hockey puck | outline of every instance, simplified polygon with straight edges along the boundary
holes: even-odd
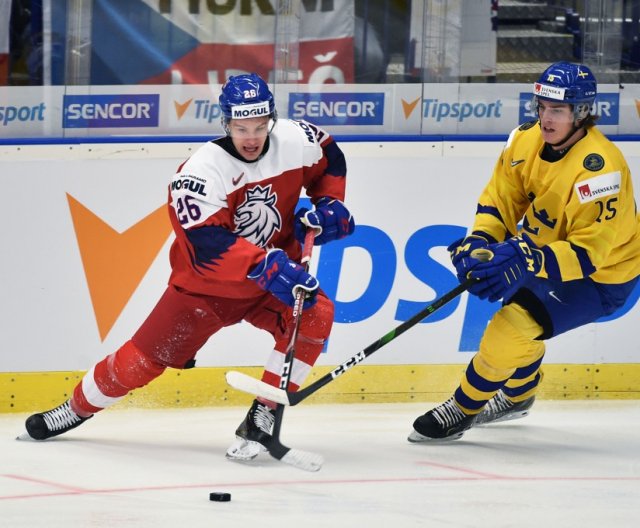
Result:
[[[209,499],[210,501],[221,502],[227,502],[231,500],[231,495],[230,493],[220,492],[211,492],[209,495]]]

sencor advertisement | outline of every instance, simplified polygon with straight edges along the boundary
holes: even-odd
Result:
[[[289,93],[288,115],[293,119],[301,119],[309,121],[319,126],[365,125],[382,125],[384,121],[384,93]]]
[[[109,94],[101,95],[92,94],[88,95],[65,95],[63,102],[63,128],[118,128],[157,127],[159,123],[159,102],[160,96],[156,94]]]

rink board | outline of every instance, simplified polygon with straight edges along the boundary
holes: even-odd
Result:
[[[8,195],[0,211],[5,251],[0,267],[4,279],[0,323],[1,410],[10,411],[57,403],[91,365],[114,351],[132,335],[163,293],[169,273],[168,252],[172,237],[166,214],[166,185],[177,165],[199,147],[199,143],[173,143],[1,146],[0,166]],[[336,304],[336,318],[330,341],[319,360],[316,373],[343,362],[456,285],[445,245],[464,233],[473,220],[477,197],[487,180],[502,146],[502,141],[399,141],[391,142],[342,142],[349,166],[347,202],[358,224],[353,237],[316,249],[311,268]],[[485,325],[498,306],[464,294],[380,350],[364,364],[316,395],[317,401],[404,401],[435,398],[452,390],[477,347]],[[637,397],[640,344],[636,338],[640,312],[638,287],[619,314],[547,341],[545,395],[554,398],[603,397]],[[245,396],[232,393],[224,382],[223,373],[231,368],[249,369],[258,375],[272,346],[270,337],[243,323],[214,335],[198,355],[195,371],[168,373],[150,387],[126,400],[135,405],[203,405],[239,401]],[[638,201],[640,154],[638,142],[618,142],[632,169]]]

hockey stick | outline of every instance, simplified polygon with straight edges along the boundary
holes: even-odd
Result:
[[[276,388],[243,373],[235,371],[226,372],[226,379],[229,384],[236,389],[266,398],[279,404],[292,406],[296,405],[356,365],[418,323],[464,292],[470,285],[474,283],[476,279],[468,279],[450,291],[392,330],[322,377],[306,387],[295,392],[291,392]]]
[[[290,448],[282,444],[280,440],[280,434],[285,405],[278,403],[275,412],[275,416],[271,438],[264,444],[271,456],[276,459],[306,471],[319,471],[324,463],[322,456],[311,452]],[[296,290],[293,308],[293,322],[291,336],[287,347],[283,365],[280,383],[280,389],[272,388],[286,393],[289,384],[295,352],[295,348],[302,316],[303,307],[306,291],[300,287]],[[308,271],[313,249],[315,234],[315,229],[308,228],[305,237],[302,251],[301,262],[305,271]]]

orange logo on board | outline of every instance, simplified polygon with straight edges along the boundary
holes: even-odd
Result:
[[[181,119],[193,100],[193,98],[189,99],[184,103],[180,103],[174,100],[174,105],[176,114],[179,120]]]
[[[414,110],[417,104],[421,99],[421,97],[417,97],[414,101],[408,102],[403,99],[401,99],[401,100],[402,105],[405,118],[407,120]]]
[[[171,233],[172,229],[167,212],[167,206],[163,205],[120,234],[82,204],[67,193],[67,197],[77,240],[101,341],[106,337],[152,264]]]

